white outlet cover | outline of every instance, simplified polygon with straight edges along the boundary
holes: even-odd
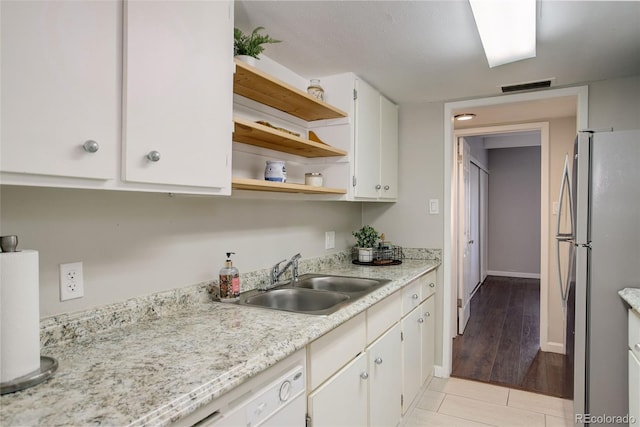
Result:
[[[64,301],[72,299],[82,298],[84,295],[83,270],[83,266],[82,262],[75,262],[71,263],[59,264],[60,301]]]
[[[429,202],[429,214],[439,214],[439,199],[430,199]]]

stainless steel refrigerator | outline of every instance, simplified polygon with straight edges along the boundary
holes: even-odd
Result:
[[[627,309],[617,290],[629,287],[640,287],[640,130],[628,131],[580,132],[576,139],[571,174],[566,166],[561,191],[556,238],[558,252],[566,251],[569,255],[563,263],[558,257],[559,279],[566,310],[566,346],[568,366],[573,366],[575,424],[583,424],[587,418],[580,415],[603,416],[623,416],[628,414]],[[561,224],[564,211],[571,220],[568,226]]]

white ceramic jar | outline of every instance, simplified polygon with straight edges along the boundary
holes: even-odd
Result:
[[[322,187],[323,183],[323,177],[321,173],[317,172],[314,172],[310,173],[306,173],[305,176],[305,185],[316,187]]]
[[[279,182],[286,182],[286,169],[284,161],[266,161],[266,166],[265,170],[264,179],[268,181]]]

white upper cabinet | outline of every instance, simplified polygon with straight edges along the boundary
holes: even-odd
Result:
[[[123,151],[124,181],[187,186],[225,188],[230,194],[231,178],[231,160],[233,61],[233,12],[232,3],[227,1],[154,1],[130,0],[125,3]]]
[[[379,172],[380,156],[380,93],[361,79],[355,81],[357,97],[355,104],[355,178],[354,197],[359,198],[377,198],[380,187],[380,176]]]
[[[363,81],[358,79],[356,83],[355,118],[355,132],[354,199],[359,200],[370,200],[393,201],[397,200],[398,180],[398,108],[375,89]]]
[[[382,96],[380,98],[380,114],[381,118],[380,127],[380,182],[381,188],[378,196],[382,199],[396,200],[398,195],[398,107],[386,98]]]
[[[120,145],[121,2],[115,1],[4,1],[0,2],[1,28],[1,164],[1,172],[108,180],[116,179]]]

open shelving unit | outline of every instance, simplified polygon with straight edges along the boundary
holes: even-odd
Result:
[[[310,95],[243,62],[235,59],[236,69],[234,76],[234,93],[240,95],[307,121],[341,118],[348,117],[347,113],[324,102],[318,100]]]
[[[275,182],[257,179],[239,178],[232,178],[232,188],[240,190],[266,191],[288,193],[313,194],[332,194],[337,195],[346,194],[346,190],[342,189],[323,187],[316,187],[300,184]]]
[[[313,141],[254,122],[236,117],[234,120],[234,141],[300,156],[309,158],[324,157],[334,157],[345,156],[349,153],[345,151],[319,142]]]
[[[304,92],[256,68],[236,59],[236,71],[234,75],[234,93],[306,121],[345,118],[349,115],[343,111],[315,98]],[[348,152],[318,141],[308,139],[259,123],[235,116],[233,141],[307,158],[340,157],[347,156]],[[232,177],[232,189],[239,190],[264,191],[286,193],[342,195],[347,193],[346,189],[339,188],[315,187],[301,184],[273,182],[259,179]]]

